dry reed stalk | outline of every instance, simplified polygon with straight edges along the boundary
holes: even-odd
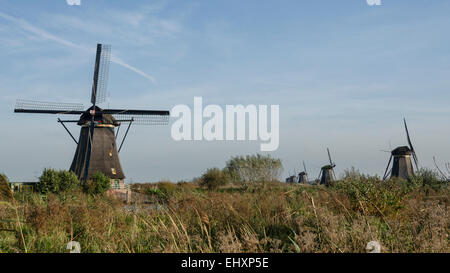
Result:
[[[183,224],[181,220],[176,214],[173,210],[172,208],[169,209],[173,211],[172,212],[180,224],[181,227],[185,235],[186,239],[188,243],[188,247],[190,252],[192,251],[191,242],[190,237],[189,237],[186,229]]]
[[[8,206],[12,209],[14,210],[16,219],[16,225],[19,229],[20,237],[26,254],[28,251],[27,247],[23,233],[22,224],[19,214],[18,209],[19,205],[14,196],[14,195],[10,189],[8,182],[7,183],[6,178],[1,175],[0,176],[0,193],[10,201],[2,202],[0,202],[0,204],[4,204]]]

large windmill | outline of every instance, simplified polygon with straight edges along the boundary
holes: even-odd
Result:
[[[417,157],[411,141],[408,129],[406,122],[406,119],[404,119],[404,125],[406,133],[408,143],[409,147],[407,146],[402,146],[398,147],[391,151],[391,155],[382,180],[386,180],[389,175],[389,168],[393,158],[393,161],[390,173],[391,177],[395,177],[404,179],[408,180],[414,175],[414,171],[412,163],[411,158],[412,155],[417,171],[419,167],[418,164],[418,159]]]
[[[327,151],[330,164],[328,165],[323,166],[319,175],[320,179],[320,184],[328,186],[334,182],[335,180],[334,170],[333,170],[336,165],[332,161],[330,153],[329,148],[327,148]]]
[[[151,110],[109,109],[102,109],[97,105],[105,101],[106,97],[106,89],[109,70],[111,47],[108,45],[97,44],[97,48],[93,81],[91,96],[91,105],[86,111],[82,104],[64,103],[53,103],[22,100],[18,100],[15,107],[14,112],[19,113],[49,114],[64,115],[80,115],[80,118],[76,120],[62,120],[58,117],[58,121],[63,126],[77,145],[77,148],[70,169],[84,182],[92,178],[94,174],[98,171],[103,173],[111,179],[111,183],[116,187],[123,185],[124,174],[118,156],[130,128],[131,124],[146,125],[164,125],[168,124],[170,111]],[[66,127],[65,123],[77,123],[81,128],[78,142]],[[121,123],[128,123],[127,130],[122,140],[121,144],[118,148],[116,142]],[[115,128],[118,127],[116,135]]]

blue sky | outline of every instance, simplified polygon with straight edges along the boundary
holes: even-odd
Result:
[[[14,114],[13,109],[16,98],[63,102],[89,103],[96,42],[111,44],[113,53],[122,64],[112,63],[108,85],[109,100],[103,106],[151,109],[169,109],[178,104],[193,105],[193,96],[203,96],[204,104],[280,104],[280,148],[271,154],[283,160],[286,175],[300,168],[301,161],[305,160],[312,177],[316,177],[321,166],[327,162],[326,147],[330,148],[339,173],[353,165],[368,174],[382,174],[389,155],[379,151],[407,143],[401,120],[406,116],[421,165],[433,168],[432,158],[434,154],[440,161],[449,161],[450,107],[450,55],[448,30],[450,26],[450,1],[382,0],[382,6],[368,6],[365,0],[253,1],[110,1],[82,0],[81,6],[68,6],[65,0],[31,1],[0,1],[0,121],[2,125],[0,137],[0,171],[5,173],[13,180],[36,180],[44,167],[68,169],[76,147],[54,116]],[[158,127],[134,126],[120,155],[122,166],[129,182],[190,179],[210,167],[222,167],[231,155],[259,153],[259,142],[174,142],[170,136],[170,126]],[[70,130],[77,135],[79,128],[73,125]]]

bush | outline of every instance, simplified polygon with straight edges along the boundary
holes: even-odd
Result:
[[[437,191],[439,190],[447,184],[446,182],[442,181],[442,179],[440,179],[439,174],[434,171],[424,168],[423,168],[418,171],[415,176],[411,178],[411,183],[418,186],[421,186],[426,189],[434,189],[432,190]]]
[[[392,179],[385,181],[380,180],[378,177],[362,177],[358,179],[352,178],[344,179],[334,184],[333,188],[339,192],[347,196],[351,202],[354,209],[360,209],[361,205],[360,202],[364,202],[367,207],[367,210],[371,213],[381,212],[385,214],[397,211],[403,207],[402,200],[413,190],[408,181],[400,179]]]
[[[254,155],[248,155],[245,157],[241,156],[233,157],[227,162],[225,169],[228,173],[233,182],[258,182],[277,181],[279,178],[283,169],[282,163],[280,159],[273,158],[269,155],[265,156],[258,154]]]
[[[5,198],[3,197],[10,198],[12,197],[12,195],[9,184],[8,179],[6,175],[0,173],[0,198]]]
[[[341,178],[342,179],[360,179],[364,177],[365,177],[359,170],[352,166],[350,169],[346,169],[345,168],[344,173]]]
[[[76,175],[72,172],[62,170],[58,171],[51,169],[44,169],[43,174],[39,178],[39,183],[37,183],[36,188],[37,191],[43,194],[52,193],[58,193],[67,191],[72,190],[76,188],[80,185],[79,181]]]
[[[5,174],[1,173],[0,174],[0,179],[5,180],[3,181],[9,182],[8,178]]]
[[[103,194],[108,190],[109,190],[111,186],[111,182],[109,177],[108,177],[104,174],[98,171],[94,174],[94,175],[92,179],[88,180],[86,184],[84,185],[84,189],[86,193],[94,195]]]
[[[169,182],[163,181],[165,182],[159,182],[157,183],[157,187],[160,191],[166,195],[170,195],[174,193],[178,188],[176,184]]]
[[[175,184],[167,181],[163,181],[161,182],[157,182],[156,187],[150,186],[152,187],[146,187],[145,192],[150,195],[154,196],[158,202],[163,203],[167,202],[169,199],[175,192],[179,190],[179,186]]]
[[[220,186],[227,185],[230,181],[230,179],[228,175],[225,171],[220,170],[217,168],[211,168],[213,169],[209,169],[201,176],[200,186],[202,186],[206,187],[210,190],[218,188]]]

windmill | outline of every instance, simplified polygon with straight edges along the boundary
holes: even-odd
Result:
[[[389,175],[389,168],[393,158],[392,168],[391,166],[390,176],[400,178],[407,180],[413,176],[414,172],[413,166],[411,160],[412,155],[417,171],[419,169],[418,164],[418,159],[412,144],[411,141],[406,121],[404,118],[404,125],[406,133],[408,144],[410,146],[402,146],[398,147],[391,151],[391,155],[382,180],[386,180]]]
[[[299,174],[298,183],[308,184],[308,180],[306,168],[304,160],[303,163],[304,171],[300,172]]]
[[[330,153],[329,148],[327,148],[327,151],[329,159],[330,164],[328,165],[323,166],[319,175],[320,179],[320,184],[323,185],[329,186],[331,184],[335,181],[334,168],[336,166],[332,161]]]
[[[86,110],[82,104],[66,103],[54,103],[24,100],[17,100],[14,112],[19,113],[47,114],[64,115],[78,115],[81,117],[76,120],[58,120],[77,145],[76,151],[70,169],[84,182],[92,178],[94,174],[98,171],[103,173],[111,179],[111,182],[116,188],[123,184],[124,174],[120,163],[119,154],[132,124],[143,125],[167,125],[169,120],[170,111],[151,110],[109,109],[102,109],[97,105],[105,101],[106,97],[106,89],[109,70],[111,47],[107,45],[98,44],[96,54],[93,82],[91,94],[91,101],[92,105]],[[65,123],[77,123],[81,128],[78,142],[73,136],[66,126]],[[116,140],[120,129],[121,123],[128,123],[127,130],[119,147],[117,147]],[[117,134],[114,129],[117,128]]]
[[[293,175],[291,175],[290,172],[288,178],[286,178],[286,183],[297,183],[297,176]],[[294,169],[294,174],[296,173]]]

